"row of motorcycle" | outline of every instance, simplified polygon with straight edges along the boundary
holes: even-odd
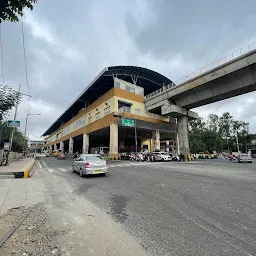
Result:
[[[120,155],[121,160],[125,160],[140,161],[154,162],[169,161],[181,161],[181,159],[176,155],[171,153],[167,154],[169,155],[168,160],[166,160],[167,158],[160,154],[156,153],[147,153],[141,152],[137,153],[133,152],[130,152],[126,153],[121,153],[121,157]]]

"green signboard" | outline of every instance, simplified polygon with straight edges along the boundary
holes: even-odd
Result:
[[[134,120],[130,119],[122,119],[122,126],[126,126],[133,127],[135,126],[135,124]]]
[[[7,126],[10,127],[20,127],[20,121],[14,120],[8,120],[7,122]]]

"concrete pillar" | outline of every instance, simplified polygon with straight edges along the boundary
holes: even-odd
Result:
[[[73,138],[70,138],[69,141],[69,154],[73,154],[73,146],[74,142]]]
[[[62,142],[60,142],[60,149],[63,154],[64,148],[64,143]]]
[[[177,132],[176,137],[176,152],[179,156],[180,152],[179,141],[179,137]]]
[[[109,149],[110,149],[109,153],[111,157],[115,157],[118,156],[118,126],[117,124],[113,124],[111,125],[110,126],[110,138]]]
[[[84,154],[88,154],[89,152],[89,135],[87,134],[83,134],[83,152]]]
[[[169,149],[170,145],[169,141],[166,141],[166,152],[167,152],[171,151]]]
[[[54,144],[54,150],[57,150],[57,144]]]
[[[177,117],[177,126],[178,134],[177,141],[178,151],[180,151],[180,154],[184,154],[186,156],[190,154],[189,144],[188,129],[188,118],[187,116]]]
[[[153,141],[152,146],[152,150],[160,150],[160,134],[159,130],[154,130],[156,131],[152,131],[152,143]]]

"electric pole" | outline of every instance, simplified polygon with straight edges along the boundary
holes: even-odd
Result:
[[[14,121],[16,121],[18,107],[19,103],[19,99],[20,95],[21,83],[19,86],[18,92],[17,96],[18,95],[16,104],[15,109],[14,117]],[[10,137],[10,146],[9,151],[13,150],[12,149],[13,138],[14,132],[15,127],[12,127],[12,131]]]
[[[238,135],[238,132],[236,130],[236,139],[238,154],[240,150],[239,149]]]

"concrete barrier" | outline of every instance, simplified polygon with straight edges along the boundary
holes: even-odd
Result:
[[[108,160],[120,160],[120,157],[116,156],[117,157],[103,156],[102,155],[103,159]]]
[[[34,167],[36,161],[34,160],[36,159],[32,159],[31,161],[22,171],[18,172],[14,172],[15,178],[27,178],[31,176],[31,173]]]

